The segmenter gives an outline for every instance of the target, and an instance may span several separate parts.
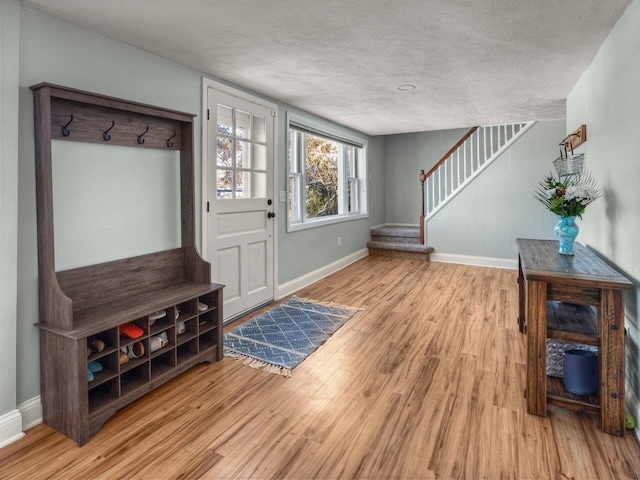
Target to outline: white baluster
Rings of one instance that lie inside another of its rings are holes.
[[[464,157],[463,170],[463,181],[466,181],[467,163],[467,154],[466,141],[465,143]],[[473,141],[472,137],[471,136],[469,143],[469,147],[471,147],[472,149]]]

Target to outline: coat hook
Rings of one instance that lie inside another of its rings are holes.
[[[145,140],[143,137],[149,130],[149,126],[147,125],[145,131],[137,137],[137,143],[141,145],[144,144]]]
[[[74,115],[72,113],[70,116],[70,119],[68,123],[62,127],[62,134],[64,137],[68,137],[69,136],[71,132],[67,127],[72,123],[74,119]]]
[[[167,148],[170,148],[174,146],[174,142],[170,141],[176,136],[176,132],[174,129],[174,134],[169,138],[166,140],[166,144]]]
[[[104,132],[103,133],[103,137],[104,141],[108,141],[111,139],[111,135],[108,132],[112,129],[113,129],[115,125],[115,121],[112,121],[112,124],[110,128]]]

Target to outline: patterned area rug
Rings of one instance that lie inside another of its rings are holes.
[[[235,357],[243,360],[245,365],[289,377],[292,370],[323,343],[350,318],[356,313],[359,309],[312,301],[293,296],[286,301],[260,314],[248,322],[234,328],[224,336],[224,351],[226,356]]]

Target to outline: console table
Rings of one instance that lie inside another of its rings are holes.
[[[517,239],[519,258],[519,332],[527,334],[527,380],[526,401],[529,414],[547,416],[547,404],[584,412],[594,413],[600,416],[602,430],[608,433],[622,436],[624,432],[625,405],[624,336],[624,315],[623,290],[632,288],[632,282],[582,245],[576,243],[574,257],[558,254],[558,241],[544,240]],[[580,396],[569,393],[563,388],[562,379],[546,376],[547,338],[557,340],[598,346],[599,392],[592,396]]]

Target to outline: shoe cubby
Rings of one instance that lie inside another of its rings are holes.
[[[88,356],[88,361],[96,361],[105,356],[109,355],[118,350],[118,336],[119,336],[117,328],[113,328],[87,338],[87,351],[91,352]]]
[[[176,340],[177,345],[181,345],[188,342],[193,339],[197,337],[197,327],[198,325],[197,320],[197,316],[190,319],[185,321],[184,322],[185,328],[184,332],[177,335]]]
[[[179,316],[176,322],[185,321],[196,316],[197,314],[197,299],[192,299],[182,303],[177,306]]]
[[[199,347],[199,353],[204,351],[212,348],[217,347],[217,337],[215,329],[211,329],[199,335],[198,339]]]
[[[215,310],[209,310],[199,315],[198,320],[198,333],[201,334],[209,331],[217,327],[217,318]]]
[[[92,380],[88,380],[88,389],[91,390],[118,376],[118,357],[116,351],[112,351],[106,355],[102,356],[97,359],[93,360],[90,359],[87,363],[92,362],[96,362],[100,364],[103,369],[97,372],[92,372],[93,378]]]
[[[193,338],[187,342],[177,346],[177,360],[179,365],[189,361],[198,355],[198,339],[196,335],[195,338]]]
[[[91,388],[88,392],[88,406],[89,414],[95,413],[111,405],[119,400],[120,396],[120,382],[119,377],[115,376],[107,381]]]
[[[150,381],[150,363],[148,359],[142,359],[138,364],[137,360],[134,367],[129,369],[120,375],[120,390],[123,397],[141,388]]]
[[[172,371],[177,366],[176,357],[176,352],[174,347],[169,350],[164,352],[159,355],[152,358],[151,363],[151,379],[153,380],[158,378]]]
[[[172,327],[175,323],[175,307],[163,309],[165,316],[156,320],[152,320],[152,315],[149,316],[149,322],[150,326],[149,329],[150,335],[154,335],[166,330]]]
[[[167,328],[150,336],[149,341],[149,349],[150,357],[153,358],[157,357],[167,352],[174,350],[176,345],[175,336],[175,326],[171,326],[170,328]]]

